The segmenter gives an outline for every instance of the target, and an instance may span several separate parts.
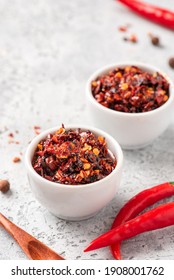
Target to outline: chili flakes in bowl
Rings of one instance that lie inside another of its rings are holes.
[[[63,124],[62,127],[53,134],[48,134],[47,137],[39,142],[35,151],[32,163],[33,167],[38,174],[44,178],[53,182],[64,184],[73,185],[86,184],[94,182],[100,180],[105,177],[109,175],[115,168],[117,163],[116,159],[107,148],[107,144],[104,137],[95,135],[89,130],[87,131],[83,131],[79,128],[80,129],[70,129],[66,130]]]
[[[116,68],[112,70],[107,73],[100,76],[96,79],[92,81],[91,86],[92,93],[97,102],[106,107],[113,110],[122,112],[131,113],[136,113],[147,112],[156,109],[164,104],[168,100],[169,96],[169,84],[167,80],[158,72],[150,73],[146,72],[135,66],[129,66],[122,68]]]

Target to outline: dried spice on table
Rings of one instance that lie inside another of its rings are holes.
[[[0,180],[0,190],[3,194],[4,193],[8,192],[10,188],[10,184],[8,180]]]
[[[14,136],[14,134],[12,132],[8,134],[8,137],[13,138]]]
[[[33,128],[36,135],[40,134],[40,131],[41,127],[37,125],[36,124]]]
[[[8,144],[17,144],[17,145],[21,143],[19,141],[15,141],[15,137],[14,133],[10,132],[8,135]],[[19,131],[15,131],[16,135],[18,132]]]
[[[149,35],[152,45],[156,46],[160,46],[160,41],[159,37],[156,36],[151,33],[147,34]]]
[[[21,161],[20,157],[14,157],[13,160],[14,163],[16,163]]]
[[[120,32],[126,32],[127,30],[127,26],[119,26],[118,29]]]
[[[128,113],[136,113],[147,112],[155,109],[161,106],[168,100],[169,96],[169,84],[165,78],[161,74],[157,72],[151,73],[146,72],[135,66],[129,66],[122,68],[116,68],[103,75],[98,77],[96,80],[92,81],[91,87],[92,93],[95,99],[102,105],[110,109],[117,111]]]
[[[171,57],[168,62],[170,67],[174,69],[174,57]]]
[[[125,37],[124,36],[123,40],[128,42],[137,43],[138,41],[138,39],[136,35],[134,34],[129,35],[131,36]]]
[[[111,173],[116,166],[116,160],[114,156],[108,150],[106,141],[102,136],[98,136],[94,135],[91,131],[83,131],[80,129],[72,129],[66,130],[63,125],[60,129],[53,134],[50,134],[44,139],[39,142],[36,149],[33,160],[33,166],[36,172],[44,178],[57,183],[73,185],[91,183],[99,180],[105,177]]]

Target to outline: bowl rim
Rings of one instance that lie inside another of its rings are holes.
[[[32,154],[34,154],[37,144],[49,134],[54,132],[60,128],[60,126],[56,126],[45,130],[38,135],[34,137],[34,138],[29,144],[26,150],[25,155],[25,166],[28,172],[32,174],[32,176],[34,176],[36,180],[40,180],[40,181],[53,187],[71,189],[78,189],[91,187],[98,186],[102,183],[100,182],[109,181],[112,175],[113,176],[117,173],[122,169],[123,161],[123,153],[122,149],[120,145],[111,135],[104,131],[100,129],[96,128],[92,126],[76,124],[71,124],[73,125],[65,125],[65,129],[73,129],[80,128],[85,131],[85,130],[89,130],[104,137],[114,144],[117,154],[114,153],[114,157],[115,156],[117,160],[117,164],[115,168],[109,175],[105,177],[100,180],[90,183],[78,185],[63,184],[55,182],[50,181],[44,178],[37,173],[34,169],[31,162],[30,158]]]
[[[104,112],[114,116],[114,115],[118,115],[124,117],[128,117],[128,116],[132,118],[148,116],[159,112],[164,110],[173,102],[174,98],[174,84],[168,75],[155,66],[146,63],[133,61],[126,61],[124,62],[118,62],[113,64],[109,64],[102,67],[96,70],[89,78],[86,85],[86,94],[88,98],[93,105]],[[128,66],[136,66],[142,69],[148,69],[145,71],[154,72],[158,72],[168,81],[169,85],[169,97],[167,101],[164,104],[157,108],[153,110],[146,112],[133,113],[127,112],[122,112],[114,110],[107,108],[99,103],[93,96],[91,89],[91,82],[97,78],[99,76],[115,68],[116,67],[125,67]]]

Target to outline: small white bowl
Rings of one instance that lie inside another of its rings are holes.
[[[124,149],[134,149],[143,147],[149,144],[156,138],[163,133],[170,123],[172,119],[172,115],[174,111],[174,86],[171,80],[161,71],[155,67],[143,63],[131,62],[125,63],[119,63],[114,65],[110,65],[100,69],[93,74],[89,79],[87,83],[86,92],[87,100],[89,111],[94,123],[94,125],[106,131],[115,138]],[[105,107],[97,102],[93,96],[91,90],[91,82],[101,75],[108,73],[109,70],[113,70],[115,67],[119,67],[123,68],[132,65],[136,66],[147,72],[151,73],[158,72],[165,77],[169,84],[169,98],[165,104],[154,110],[148,112],[140,113],[128,113],[116,111],[110,109]]]
[[[117,160],[117,166],[109,175],[102,179],[93,183],[81,185],[66,185],[49,181],[40,176],[34,169],[32,165],[32,159],[38,143],[43,139],[50,133],[52,133],[59,129],[59,127],[55,127],[47,130],[36,136],[33,140],[29,145],[26,152],[25,159],[25,163],[27,171],[29,183],[30,183],[31,189],[38,201],[44,206],[51,212],[57,216],[63,219],[70,220],[80,220],[88,218],[94,215],[109,203],[113,199],[120,184],[121,177],[122,173],[123,159],[123,154],[120,146],[115,139],[103,131],[92,127],[88,127],[76,125],[71,126],[66,126],[66,129],[71,129],[80,128],[84,131],[89,130],[96,135],[101,135],[105,138],[108,145],[108,148],[115,156]]]

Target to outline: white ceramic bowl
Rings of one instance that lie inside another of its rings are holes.
[[[44,206],[51,212],[57,216],[63,219],[70,220],[80,220],[88,218],[94,215],[110,202],[114,197],[119,186],[122,172],[123,158],[123,154],[121,149],[119,145],[114,138],[109,135],[103,131],[95,128],[76,125],[71,126],[66,126],[66,129],[72,128],[72,129],[80,127],[83,131],[90,130],[96,135],[102,135],[107,140],[108,148],[115,156],[117,160],[117,165],[115,169],[106,177],[96,182],[88,184],[80,185],[66,185],[53,182],[47,180],[42,177],[36,172],[32,166],[32,159],[38,143],[43,139],[50,133],[55,132],[60,127],[55,127],[47,130],[35,137],[33,141],[29,145],[25,157],[25,161],[28,177],[29,182],[33,193],[40,203]]]
[[[150,143],[161,134],[163,133],[170,123],[172,119],[172,115],[174,111],[174,86],[171,80],[161,71],[155,67],[143,63],[131,62],[125,63],[120,63],[113,65],[107,66],[96,71],[89,79],[87,83],[86,92],[88,106],[90,114],[93,120],[94,125],[106,131],[116,139],[123,148],[128,149],[134,149],[144,147]],[[99,76],[108,72],[116,67],[120,67],[122,68],[131,65],[136,66],[149,73],[158,72],[162,74],[166,79],[169,83],[170,87],[169,94],[169,98],[165,104],[158,108],[154,110],[148,112],[140,113],[128,113],[116,111],[107,108],[97,102],[93,96],[91,90],[91,82]]]

